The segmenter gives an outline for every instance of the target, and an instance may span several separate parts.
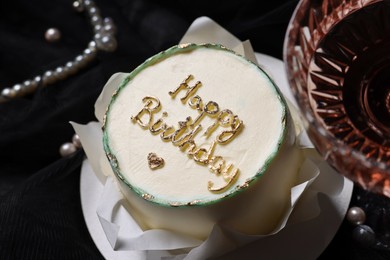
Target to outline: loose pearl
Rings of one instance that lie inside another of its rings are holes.
[[[353,230],[352,235],[353,239],[357,242],[362,246],[369,247],[375,244],[375,232],[369,226],[365,225],[359,225]]]
[[[77,134],[74,134],[72,138],[72,142],[76,148],[82,148],[82,146],[80,138]]]
[[[64,157],[68,156],[72,154],[77,151],[76,146],[72,143],[69,142],[62,144],[59,151],[62,157]]]
[[[56,28],[49,28],[45,33],[45,39],[49,42],[54,42],[58,41],[61,37],[61,35],[60,31]]]
[[[358,225],[362,224],[365,222],[366,218],[365,212],[359,207],[351,207],[348,211],[346,217],[349,222],[353,224]]]

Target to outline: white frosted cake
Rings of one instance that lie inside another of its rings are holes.
[[[278,89],[268,75],[258,66],[223,46],[211,44],[186,44],[173,47],[150,58],[129,74],[114,93],[104,118],[103,133],[104,149],[134,218],[143,229],[165,229],[203,239],[207,237],[216,222],[247,234],[267,234],[273,231],[290,205],[290,192],[296,181],[301,158],[299,150],[294,146],[295,134],[288,108]]]

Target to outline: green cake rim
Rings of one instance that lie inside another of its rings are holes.
[[[285,141],[287,134],[290,117],[288,115],[290,113],[285,99],[278,87],[271,77],[258,65],[232,50],[220,44],[206,43],[202,44],[188,43],[173,46],[150,57],[128,74],[125,79],[121,82],[116,90],[113,94],[104,116],[102,129],[103,131],[103,145],[104,151],[112,169],[117,178],[128,188],[138,196],[155,204],[166,207],[179,207],[202,206],[215,204],[229,198],[237,195],[248,188],[266,172],[280,150]],[[246,180],[243,184],[232,186],[224,196],[209,200],[201,199],[196,199],[186,202],[178,202],[161,199],[147,191],[133,185],[125,178],[121,172],[120,166],[115,155],[111,150],[109,144],[109,138],[106,129],[106,125],[110,115],[110,108],[115,103],[116,98],[129,82],[143,70],[148,67],[154,64],[172,56],[178,54],[191,51],[198,48],[209,48],[217,50],[227,51],[235,55],[254,66],[268,79],[278,97],[279,102],[282,106],[282,116],[281,121],[283,129],[278,139],[277,145],[275,149],[268,157],[265,161],[262,168],[257,171],[252,177]]]

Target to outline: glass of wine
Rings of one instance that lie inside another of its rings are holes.
[[[308,135],[319,152],[337,171],[367,190],[390,197],[390,0],[300,0],[294,12],[287,29],[284,45],[284,61],[289,83],[303,117]]]

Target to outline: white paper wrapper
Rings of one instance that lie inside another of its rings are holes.
[[[326,163],[318,156],[304,132],[299,115],[292,102],[288,102],[295,122],[298,135],[298,144],[307,156],[301,167],[298,183],[291,191],[291,207],[281,221],[279,226],[269,235],[245,235],[220,225],[215,225],[208,239],[202,241],[164,230],[155,229],[143,231],[134,220],[131,215],[131,211],[120,191],[108,161],[103,150],[101,124],[104,113],[114,91],[121,81],[126,77],[127,73],[117,73],[110,78],[95,104],[95,115],[99,122],[91,122],[86,125],[71,123],[80,138],[92,171],[104,188],[97,204],[96,212],[101,226],[109,243],[114,251],[122,251],[131,252],[131,256],[138,259],[150,259],[154,258],[173,259],[203,259],[220,256],[228,253],[232,256],[242,248],[250,253],[244,248],[252,244],[259,249],[259,255],[266,258],[271,257],[275,259],[282,258],[290,251],[280,252],[277,243],[289,243],[293,246],[300,246],[294,241],[290,241],[288,234],[293,230],[307,228],[320,217],[325,205],[331,201],[342,204],[348,203],[350,197],[340,196],[341,192],[347,188],[351,190],[352,185],[340,176],[322,174],[320,173],[332,171]],[[194,21],[182,39],[180,43],[192,42],[197,43],[218,43],[232,49],[251,60],[257,63],[256,57],[248,40],[243,43],[231,34],[207,17],[202,17]],[[331,230],[336,230],[345,213],[344,207],[334,207],[337,209],[330,212],[336,215],[328,218],[326,225]],[[318,255],[318,248],[324,248],[329,238],[311,245],[314,254],[307,253],[299,259],[309,259]],[[294,210],[298,206],[300,210]]]

